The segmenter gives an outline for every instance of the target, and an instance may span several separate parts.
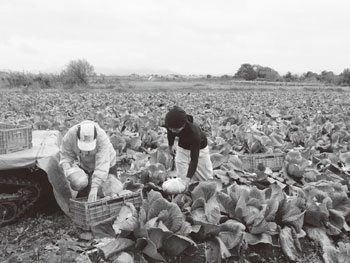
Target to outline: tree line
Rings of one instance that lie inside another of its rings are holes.
[[[350,68],[345,69],[342,73],[338,75],[330,71],[325,70],[318,74],[314,72],[309,71],[300,75],[294,74],[288,72],[282,76],[275,70],[269,67],[262,66],[258,65],[253,65],[246,63],[242,64],[235,74],[233,78],[246,80],[251,81],[255,81],[259,80],[264,81],[289,82],[306,82],[323,83],[331,85],[350,86]]]
[[[66,88],[72,88],[76,86],[83,86],[88,84],[89,77],[96,75],[94,71],[94,67],[88,62],[84,59],[70,61],[66,68],[62,70],[59,74],[47,74],[43,73],[37,74],[17,72],[9,72],[5,74],[1,77],[1,81],[8,87],[12,88],[17,87],[22,87],[55,88],[61,85]]]
[[[70,61],[68,65],[58,74],[36,74],[16,72],[10,72],[1,76],[1,82],[10,88],[15,87],[27,87],[54,88],[61,85],[67,88],[71,88],[77,86],[81,86],[88,85],[89,79],[92,76],[97,76],[92,65],[84,59]],[[329,85],[350,86],[350,68],[345,69],[340,75],[335,74],[331,71],[324,70],[319,74],[309,71],[300,75],[289,72],[282,76],[275,70],[269,67],[258,65],[253,65],[246,63],[241,65],[241,66],[233,76],[226,75],[219,77],[225,79],[240,79],[250,81],[286,82],[317,83],[323,83]],[[212,75],[207,75],[206,78],[212,78]]]

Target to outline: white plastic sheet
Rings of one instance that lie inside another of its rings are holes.
[[[71,190],[61,168],[59,166],[59,150],[62,139],[62,134],[58,131],[33,131],[33,141],[32,139],[33,146],[32,148],[12,153],[0,155],[0,170],[6,170],[27,167],[31,166],[35,164],[41,169],[45,171],[48,176],[48,179],[52,186],[56,200],[61,209],[69,216],[69,199],[77,193]]]

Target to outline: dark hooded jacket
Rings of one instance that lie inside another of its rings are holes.
[[[184,129],[178,134],[172,133],[167,127],[167,137],[169,145],[170,146],[174,145],[175,137],[179,137],[178,146],[187,150],[190,150],[191,162],[190,160],[189,168],[187,173],[187,177],[192,177],[195,173],[197,168],[199,156],[200,149],[206,148],[207,144],[207,138],[205,134],[196,123],[193,123],[193,118],[191,115],[187,115],[187,120]]]

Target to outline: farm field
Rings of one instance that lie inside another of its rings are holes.
[[[173,90],[150,88],[143,90],[136,88],[130,92],[120,91],[116,89],[67,91],[42,90],[36,93],[31,90],[2,91],[0,95],[0,120],[15,123],[31,123],[35,129],[55,129],[64,134],[69,127],[85,119],[95,120],[107,131],[118,154],[119,174],[127,189],[142,188],[147,195],[139,211],[127,206],[116,220],[93,232],[95,239],[78,229],[66,215],[59,211],[53,213],[33,212],[23,217],[17,223],[0,227],[0,262],[204,262],[326,262],[334,263],[350,262],[350,201],[349,197],[350,165],[350,93],[344,88],[337,89],[293,87],[279,89],[278,87],[220,88],[197,86],[192,89],[185,85]],[[166,146],[166,132],[162,125],[167,110],[174,105],[182,106],[207,133],[216,182],[192,184],[188,193],[170,196],[163,192],[161,186],[171,165],[171,159]],[[265,166],[253,171],[247,169],[244,157],[252,155],[273,156],[284,156],[281,169]]]

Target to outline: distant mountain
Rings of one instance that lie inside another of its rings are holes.
[[[129,75],[133,74],[144,75],[156,75],[156,74],[160,75],[179,74],[176,72],[171,70],[165,69],[161,69],[141,68],[119,68],[95,67],[95,71],[97,74],[114,75]]]

